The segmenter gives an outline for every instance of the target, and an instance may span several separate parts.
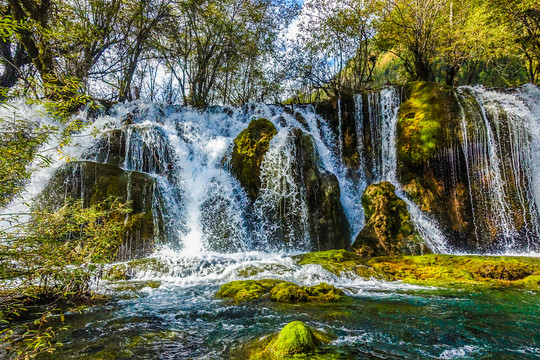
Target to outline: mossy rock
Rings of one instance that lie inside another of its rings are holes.
[[[241,302],[260,299],[269,297],[272,301],[288,303],[307,302],[333,302],[338,301],[345,296],[344,291],[326,283],[321,283],[315,286],[302,286],[281,280],[269,279],[264,280],[245,280],[233,281],[222,285],[215,296],[219,298],[230,299],[236,302]]]
[[[340,200],[340,186],[336,177],[319,166],[321,162],[313,139],[310,135],[306,135],[300,128],[294,128],[290,135],[295,148],[295,161],[300,171],[296,180],[304,190],[304,196],[308,212],[309,232],[312,244],[312,248],[317,250],[346,249],[350,247],[350,234],[348,221]]]
[[[297,263],[299,265],[305,265],[314,264],[319,265],[328,271],[338,276],[345,276],[348,274],[355,274],[365,279],[392,280],[383,273],[365,265],[365,259],[354,253],[344,250],[328,250],[330,251],[314,252],[294,256],[293,258]]]
[[[87,161],[71,162],[59,168],[47,186],[37,198],[34,207],[39,210],[46,210],[53,211],[64,205],[67,200],[81,200],[84,208],[103,203],[111,196],[122,202],[129,202],[132,210],[126,219],[121,220],[124,224],[124,240],[119,249],[117,259],[121,261],[143,256],[151,251],[155,242],[159,237],[164,235],[164,222],[159,206],[154,206],[155,180],[148,175],[134,171],[126,171],[109,164],[104,164]]]
[[[408,94],[408,100],[402,103],[398,117],[398,158],[406,164],[411,166],[422,165],[437,155],[437,150],[445,146],[446,136],[446,122],[456,119],[459,114],[459,105],[452,87],[435,83],[421,82],[409,83]]]
[[[282,302],[332,302],[339,301],[344,296],[344,292],[340,289],[338,289],[334,286],[326,283],[321,283],[315,286],[309,287],[302,287],[293,283],[286,282],[276,285],[270,292],[270,297],[273,301]]]
[[[363,258],[348,252],[333,250],[334,251],[318,252],[296,256],[295,259],[299,265],[318,264],[337,275],[347,272],[354,273],[365,279],[378,278],[390,281],[402,281],[407,283],[428,286],[459,286],[510,287],[523,288],[540,291],[540,258],[530,257],[485,256],[463,255],[449,255],[431,254],[419,256],[388,256],[368,258]]]
[[[232,299],[238,302],[240,302],[258,299],[264,295],[269,293],[272,288],[284,281],[280,280],[267,279],[265,280],[240,280],[227,283],[221,286],[215,296],[219,298],[225,298]]]
[[[255,360],[267,359],[308,358],[312,356],[316,356],[321,346],[329,343],[336,338],[328,334],[312,329],[304,323],[299,321],[293,321],[285,326],[279,333],[260,340],[256,341],[248,347],[248,359]]]
[[[231,162],[231,170],[244,188],[248,196],[253,200],[257,197],[261,185],[260,180],[260,169],[265,155],[269,148],[270,141],[277,133],[275,126],[267,119],[262,118],[251,121],[247,129],[243,130],[235,139]]]
[[[390,182],[380,182],[382,183],[369,185],[362,197],[362,202],[365,213],[365,225],[353,244],[353,248],[357,254],[366,257],[391,255],[419,255],[431,252],[424,242],[412,223],[407,207],[406,203],[395,194],[395,188]]]

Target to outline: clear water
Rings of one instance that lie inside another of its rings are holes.
[[[158,279],[163,283],[159,289],[144,288],[138,291],[112,292],[117,299],[103,306],[93,307],[81,314],[71,314],[65,318],[71,330],[61,339],[65,345],[48,358],[56,359],[240,359],[243,344],[278,331],[289,322],[297,320],[303,321],[312,327],[334,334],[338,338],[323,349],[323,353],[342,359],[540,359],[540,294],[522,290],[508,290],[462,291],[347,278],[338,278],[313,265],[298,267],[286,256],[251,253],[231,255],[205,254],[196,258],[185,257],[169,251],[158,255],[171,266],[168,273],[141,273],[133,283],[143,280]],[[350,297],[346,302],[333,304],[281,304],[265,301],[235,305],[213,297],[220,284],[232,279],[239,279],[238,272],[245,267],[255,265],[269,269],[256,278],[273,277],[291,279],[307,285],[325,281],[341,286]]]

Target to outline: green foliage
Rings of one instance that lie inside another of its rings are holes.
[[[83,209],[81,202],[69,203],[53,213],[34,213],[30,221],[3,232],[0,244],[0,281],[4,285],[0,297],[0,316],[4,325],[0,333],[0,340],[3,349],[17,358],[33,358],[44,352],[52,352],[57,345],[55,339],[60,332],[66,329],[62,326],[50,322],[59,315],[62,323],[66,309],[76,310],[77,305],[97,298],[89,291],[92,278],[102,273],[103,265],[114,259],[119,245],[122,241],[123,220],[131,210],[128,206],[113,199],[106,203]],[[27,312],[28,305],[40,305],[39,312],[20,317]],[[23,317],[38,318],[34,321],[26,321]]]
[[[13,119],[4,118],[0,118],[0,147],[2,150],[0,153],[0,208],[8,204],[11,200],[22,188],[32,172],[28,167],[29,164],[37,160],[39,166],[46,166],[49,162],[48,157],[42,155],[37,152],[38,148],[48,140],[54,129],[50,127],[41,126],[35,123],[22,119],[17,118],[14,114]]]

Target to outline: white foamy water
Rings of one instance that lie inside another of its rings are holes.
[[[342,204],[350,225],[352,243],[363,225],[364,215],[361,203],[362,194],[368,184],[385,180],[395,184],[397,194],[406,201],[414,224],[433,252],[448,253],[452,252],[437,223],[405,195],[397,179],[396,139],[397,117],[401,100],[401,89],[390,87],[355,98],[358,151],[362,155],[369,150],[370,166],[366,157],[361,156],[359,169],[352,176],[341,160],[342,131],[337,132],[310,106],[295,107],[292,112],[278,106],[252,104],[242,107],[214,107],[203,110],[141,102],[114,106],[109,115],[99,116],[88,125],[61,154],[52,154],[53,164],[34,173],[25,190],[3,213],[27,212],[32,199],[41,192],[57,169],[65,163],[64,157],[94,161],[113,162],[115,155],[111,151],[116,134],[106,130],[117,129],[124,137],[122,162],[118,164],[122,169],[146,172],[156,179],[157,191],[165,210],[167,245],[185,259],[203,257],[210,253],[292,253],[312,250],[304,189],[295,182],[299,170],[295,160],[295,146],[290,133],[296,127],[312,137],[318,154],[320,169],[335,175],[340,185]],[[505,236],[507,253],[532,253],[532,247],[525,250],[516,247],[512,240],[516,232],[505,198],[509,196],[507,183],[512,182],[517,190],[517,201],[531,217],[527,218],[530,243],[538,238],[538,205],[540,197],[540,135],[540,90],[532,85],[507,93],[477,88],[465,88],[477,101],[481,110],[475,128],[462,119],[463,142],[469,179],[476,189],[486,189],[470,195],[494,209],[494,222]],[[253,119],[267,118],[276,126],[278,133],[270,142],[270,146],[261,167],[261,192],[252,205],[239,183],[229,171],[229,162],[234,139]],[[40,108],[19,104],[17,115],[45,123],[51,119],[39,115]],[[501,129],[506,120],[508,124],[510,160],[500,149],[504,134]],[[514,170],[512,179],[500,168],[504,162]],[[54,149],[58,144],[52,139],[43,149]],[[96,133],[102,135],[100,148],[96,148]],[[475,221],[482,216],[476,206],[473,211]],[[369,126],[369,148],[365,148],[368,134],[363,126]],[[133,124],[121,123],[127,118],[133,118]],[[473,140],[483,147],[471,146]],[[530,188],[523,188],[523,183],[530,183]]]

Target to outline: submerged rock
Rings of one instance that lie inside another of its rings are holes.
[[[362,202],[365,212],[365,226],[357,237],[353,245],[355,252],[362,256],[367,257],[387,255],[419,255],[431,252],[416,230],[408,212],[406,203],[395,194],[395,188],[390,182],[380,182],[382,183],[370,185],[365,191],[362,197]]]
[[[335,338],[325,333],[312,329],[301,321],[293,321],[285,326],[279,333],[260,340],[255,341],[248,349],[249,359],[277,359],[305,357],[316,354],[323,344],[327,344]],[[331,357],[322,357],[326,359]]]
[[[257,196],[261,185],[260,180],[260,173],[261,165],[265,155],[268,150],[270,141],[277,132],[276,128],[268,119],[260,118],[261,119],[251,121],[248,127],[239,134],[234,141],[234,146],[231,161],[231,170],[242,185],[251,199],[254,200]]]
[[[82,200],[83,206],[87,207],[102,203],[109,197],[117,198],[122,202],[131,202],[132,212],[126,218],[121,220],[124,224],[124,241],[121,245],[116,260],[125,260],[142,256],[150,252],[156,239],[158,239],[163,226],[162,213],[159,208],[154,202],[155,180],[151,177],[143,173],[132,171],[125,171],[113,165],[83,161],[81,162],[71,162],[59,168],[47,186],[38,197],[35,206],[40,209],[56,210],[70,200]]]
[[[308,287],[299,285],[281,280],[271,279],[265,279],[263,280],[245,280],[233,281],[222,285],[215,296],[219,298],[230,299],[240,302],[259,299],[268,295],[272,301],[293,303],[294,302],[331,302],[340,300],[345,295],[343,291],[333,286],[326,283],[321,283],[315,286]]]

